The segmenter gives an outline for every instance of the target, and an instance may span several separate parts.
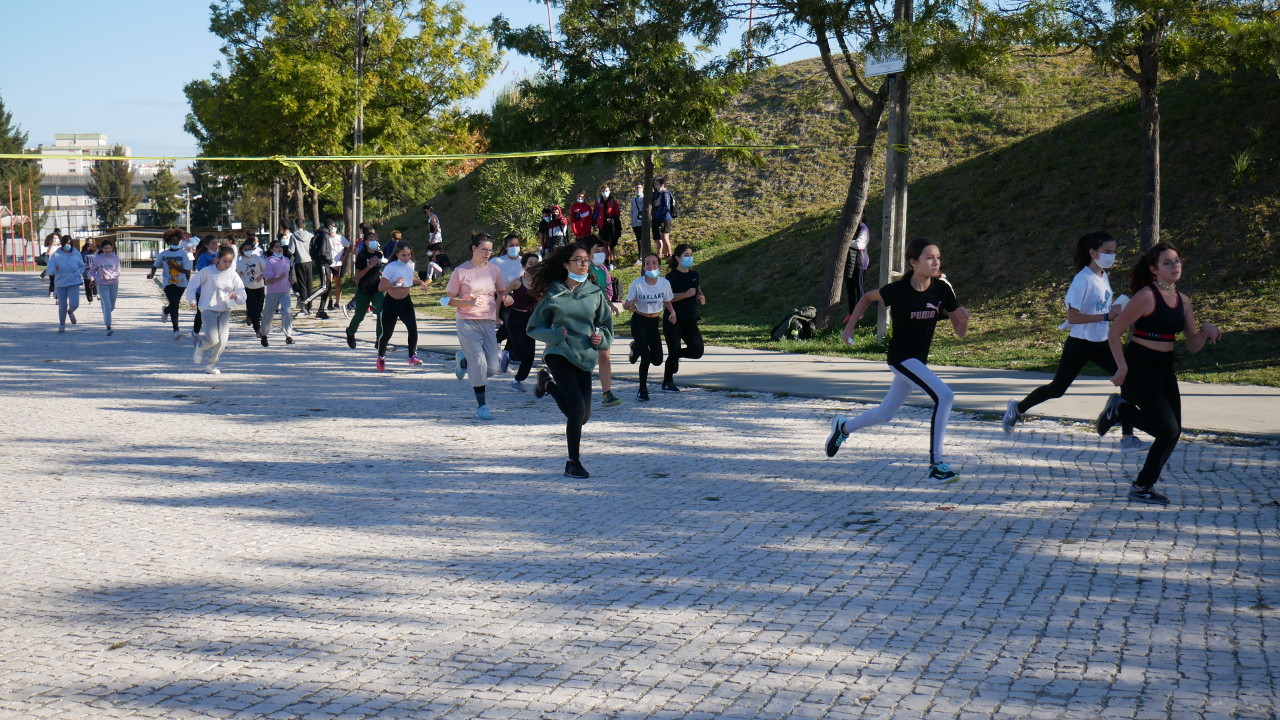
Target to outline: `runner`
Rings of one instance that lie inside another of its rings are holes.
[[[263,271],[263,279],[265,283],[265,308],[259,336],[262,347],[269,347],[268,337],[275,312],[280,312],[282,330],[285,336],[286,344],[293,344],[291,303],[292,295],[292,265],[290,259],[285,256],[282,240],[277,239],[270,244]]]
[[[1114,263],[1117,242],[1106,232],[1093,232],[1082,236],[1078,241],[1074,261],[1078,271],[1066,293],[1067,320],[1058,329],[1069,329],[1058,368],[1052,381],[1034,390],[1020,401],[1009,399],[1002,423],[1005,434],[1009,436],[1030,409],[1048,400],[1062,397],[1087,363],[1091,362],[1114,376],[1116,369],[1106,338],[1111,316],[1118,316],[1128,298],[1115,298],[1106,272]],[[1125,424],[1120,446],[1123,452],[1135,452],[1150,446],[1133,435],[1131,426]]]
[[[841,338],[851,345],[857,322],[872,302],[880,301],[889,306],[892,328],[887,360],[894,377],[882,404],[850,420],[839,414],[831,420],[831,432],[826,443],[826,456],[833,457],[851,432],[891,420],[913,389],[917,387],[929,395],[934,404],[931,420],[929,478],[941,481],[952,479],[958,475],[945,461],[942,452],[947,422],[953,399],[953,392],[926,366],[936,324],[945,311],[959,337],[963,338],[967,332],[969,315],[967,310],[959,305],[951,285],[941,277],[941,251],[932,241],[917,238],[908,243],[905,254],[910,268],[901,279],[864,294],[849,317]]]
[[[529,319],[536,302],[531,290],[535,272],[540,262],[537,253],[526,253],[521,259],[523,266],[523,273],[509,289],[511,294],[512,301],[507,314],[508,339],[503,355],[504,361],[517,363],[517,372],[511,384],[512,390],[519,392],[526,392],[522,382],[527,379],[536,356],[535,341],[526,333]]]
[[[607,246],[602,239],[594,235],[588,235],[583,243],[591,252],[592,263],[590,270],[593,281],[603,289],[611,311],[615,316],[620,313],[614,303],[615,299],[612,278],[607,266]],[[606,349],[598,352],[598,370],[602,392],[602,407],[614,407],[622,404],[622,400],[612,393],[612,384],[610,350]]]
[[[512,289],[523,273],[523,267],[521,259],[521,239],[518,234],[510,233],[503,241],[503,247],[500,255],[494,257],[490,260],[502,273],[505,288],[508,292]],[[496,339],[499,344],[509,339],[507,327],[509,308],[504,307],[499,309],[499,320]],[[499,367],[501,372],[506,372],[511,359],[505,350],[501,353]]]
[[[63,235],[59,249],[50,255],[46,269],[49,276],[53,278],[56,299],[58,307],[59,326],[58,333],[65,333],[65,322],[69,319],[72,325],[78,324],[75,313],[79,305],[79,295],[85,269],[83,256],[73,247],[73,238],[69,235]]]
[[[217,375],[221,374],[217,364],[229,341],[231,308],[245,302],[245,286],[235,269],[236,253],[232,247],[221,247],[218,252],[215,262],[196,273],[186,292],[187,301],[204,315],[204,333],[194,350],[193,361],[196,365],[202,364],[205,353],[209,353],[208,363],[204,370],[207,374]]]
[[[196,273],[211,265],[216,264],[220,246],[218,238],[214,236],[208,236],[201,243],[202,251],[195,260],[194,267]],[[192,337],[193,345],[199,345],[202,330],[203,314],[197,311],[193,321]],[[199,298],[199,291],[197,291],[197,302]]]
[[[379,288],[384,260],[379,241],[375,237],[370,237],[363,242],[354,262],[356,285],[352,318],[346,330],[346,338],[348,346],[353,349],[357,346],[355,334],[363,320],[370,305],[374,308],[376,331],[375,338],[380,338],[382,333],[382,322],[381,315],[385,295]]]
[[[92,276],[92,260],[98,250],[92,238],[83,241],[83,245],[80,251],[85,267],[84,286],[86,302],[92,303],[97,295],[97,289],[96,284]]]
[[[495,325],[498,319],[498,308],[512,303],[502,272],[498,266],[489,261],[493,245],[491,237],[486,233],[475,233],[471,239],[472,259],[458,266],[449,278],[441,304],[457,309],[456,319],[457,337],[461,350],[455,354],[455,375],[459,379],[469,372],[469,378],[477,404],[476,417],[486,421],[492,419],[492,414],[486,403],[486,378],[500,373],[500,353],[497,342]]]
[[[121,268],[119,258],[115,250],[115,245],[112,240],[108,239],[102,242],[97,253],[93,255],[91,267],[89,272],[98,290],[107,336],[113,335],[112,322],[112,316],[118,297],[118,286]]]
[[[246,303],[246,321],[254,330],[255,335],[261,337],[261,322],[266,292],[264,276],[265,260],[260,254],[253,254],[260,251],[252,235],[241,246],[241,254],[236,260],[237,271],[245,287]]]
[[[323,308],[327,310],[337,310],[341,306],[342,298],[342,276],[347,254],[352,242],[337,230],[335,221],[331,218],[326,221],[326,229],[327,255],[330,259],[327,271],[329,275],[329,282],[325,293],[321,298]]]
[[[1164,242],[1153,246],[1140,258],[1131,273],[1130,285],[1133,298],[1112,324],[1107,337],[1116,368],[1112,383],[1121,388],[1121,393],[1110,397],[1096,424],[1099,435],[1103,435],[1118,422],[1126,422],[1152,436],[1153,440],[1144,463],[1127,493],[1130,500],[1149,504],[1168,505],[1169,498],[1155,489],[1155,484],[1177,443],[1181,430],[1181,411],[1180,394],[1174,369],[1174,346],[1177,334],[1182,332],[1187,348],[1193,353],[1221,339],[1222,331],[1210,322],[1197,325],[1190,298],[1175,287],[1182,273],[1182,260],[1174,245]],[[1129,343],[1122,346],[1121,336],[1132,327]]]
[[[188,252],[182,249],[182,231],[175,228],[169,228],[164,234],[163,238],[168,248],[157,254],[147,278],[151,280],[155,277],[157,270],[164,269],[162,285],[168,304],[162,308],[162,318],[168,318],[172,324],[174,340],[180,340],[183,335],[179,328],[179,305],[193,270],[192,260]]]
[[[612,313],[600,287],[589,281],[591,259],[587,250],[577,243],[557,248],[538,268],[534,278],[532,294],[540,299],[529,320],[528,334],[545,344],[544,359],[547,367],[538,371],[535,387],[535,398],[550,393],[566,418],[566,438],[568,455],[563,475],[575,478],[590,478],[580,459],[581,428],[591,417],[591,374],[600,350],[609,348],[613,338]]]
[[[657,254],[652,252],[644,257],[643,275],[632,282],[622,308],[632,311],[631,322],[631,331],[633,339],[630,344],[629,362],[633,364],[639,361],[639,386],[636,399],[643,402],[649,401],[647,381],[649,368],[663,364],[663,308],[669,316],[676,313],[671,303],[674,295],[670,282],[661,276],[661,263]]]
[[[385,357],[390,339],[394,332],[397,320],[403,321],[407,330],[408,363],[411,367],[423,364],[416,354],[418,337],[415,309],[410,294],[414,283],[427,290],[430,285],[416,277],[414,270],[413,251],[408,242],[399,242],[396,261],[389,263],[383,268],[378,287],[379,291],[385,293],[380,314],[381,331],[378,338],[376,367],[379,372],[385,371]]]
[[[679,244],[669,260],[670,271],[666,276],[674,293],[664,330],[668,353],[662,389],[669,392],[679,392],[680,388],[674,383],[674,378],[679,369],[679,359],[700,359],[704,352],[704,343],[698,325],[700,318],[699,307],[707,302],[702,291],[698,272],[692,269],[694,262],[692,245]]]

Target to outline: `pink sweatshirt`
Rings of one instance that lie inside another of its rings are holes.
[[[284,257],[268,256],[265,261],[265,267],[263,271],[263,278],[266,282],[266,293],[288,293],[291,289],[290,277],[292,268],[290,258]]]

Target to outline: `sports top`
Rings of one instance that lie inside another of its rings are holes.
[[[952,287],[948,282],[936,277],[924,291],[918,291],[912,286],[909,277],[885,285],[879,289],[882,300],[890,309],[892,330],[887,359],[890,364],[900,363],[913,357],[926,364],[936,324],[944,316],[943,311],[950,312],[958,309],[959,305]]]
[[[1065,304],[1083,314],[1103,315],[1109,311],[1112,304],[1113,292],[1106,273],[1097,274],[1087,266],[1076,274],[1066,294]],[[1096,342],[1106,342],[1109,323],[1104,320],[1090,323],[1064,324],[1059,329],[1068,329],[1070,336],[1078,339]]]
[[[1172,342],[1176,339],[1177,334],[1183,330],[1186,323],[1183,308],[1182,296],[1179,292],[1176,306],[1169,306],[1165,301],[1161,292],[1153,283],[1149,287],[1155,299],[1155,308],[1151,314],[1139,318],[1133,325],[1132,336],[1148,340]]]

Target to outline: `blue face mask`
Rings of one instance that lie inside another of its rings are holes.
[[[170,250],[175,250],[175,251],[179,248],[179,244],[170,244],[169,247]]]
[[[660,274],[660,269],[653,269],[651,270],[645,270],[644,273],[647,277],[652,278],[658,278]]]
[[[579,274],[569,271],[568,274],[568,278],[576,282],[581,283],[586,281],[588,277],[588,273]]]
[[[507,247],[507,253],[510,258],[518,258],[520,254],[521,248],[519,247]]]
[[[273,256],[278,258],[283,257],[283,253],[281,250],[277,250],[273,252]]]
[[[694,265],[693,260],[695,259],[691,256],[684,256],[680,258],[680,265],[686,268],[690,268]]]

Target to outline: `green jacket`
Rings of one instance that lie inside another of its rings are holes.
[[[613,338],[612,312],[602,289],[588,279],[571,292],[563,282],[553,283],[533,310],[527,325],[527,334],[545,345],[544,355],[561,355],[588,372],[594,369],[598,361],[598,351],[609,349]],[[590,338],[595,328],[599,328],[603,339],[598,348],[591,347]],[[568,329],[567,338],[561,329]]]

